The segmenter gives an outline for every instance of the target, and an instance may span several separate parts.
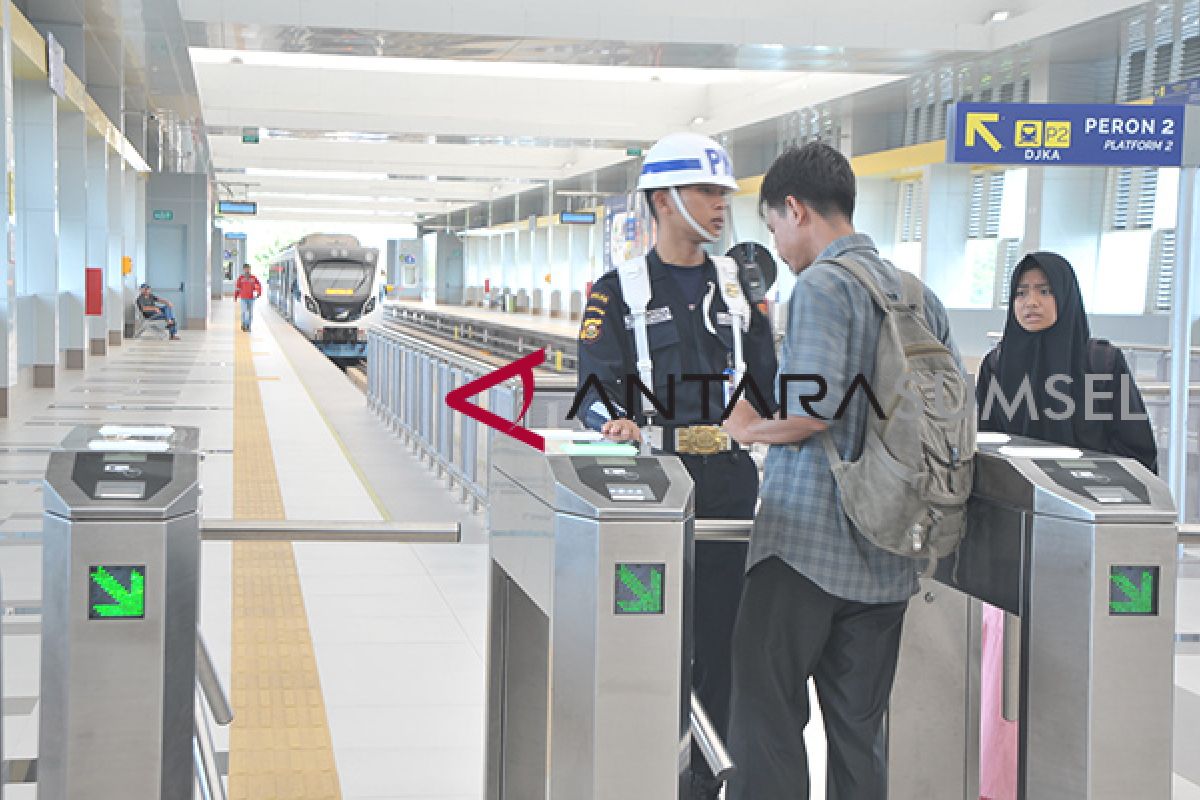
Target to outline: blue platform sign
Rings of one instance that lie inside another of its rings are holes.
[[[1025,165],[1030,166],[1180,166],[1183,153],[1184,107],[1179,105],[1035,104],[957,103],[951,120],[947,148],[947,160],[952,163]]]

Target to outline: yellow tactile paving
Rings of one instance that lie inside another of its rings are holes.
[[[283,543],[234,543],[233,552],[232,701],[236,716],[230,732],[229,795],[231,800],[341,800],[340,787],[311,637],[291,544]],[[282,520],[285,516],[248,336],[238,336],[235,349],[234,470],[234,517],[244,519]]]

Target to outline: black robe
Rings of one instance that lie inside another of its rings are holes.
[[[1069,263],[1055,253],[1037,252],[1025,256],[1013,272],[1009,298],[1014,297],[1019,280],[1028,269],[1038,267],[1047,275],[1057,308],[1057,320],[1052,327],[1037,333],[1028,332],[1017,321],[1011,298],[1002,340],[981,363],[976,388],[980,416],[979,430],[1020,435],[1054,443],[1133,458],[1157,473],[1157,447],[1151,425],[1145,417],[1145,406],[1122,351],[1104,339],[1092,339],[1075,273]],[[998,401],[985,409],[989,389],[994,381],[1010,404],[1028,378],[1035,412],[1023,401],[1010,419]],[[1064,419],[1055,419],[1045,411],[1063,412],[1065,400],[1047,392],[1047,379],[1063,376],[1055,385],[1059,394],[1071,397],[1075,413]],[[1088,415],[1085,375],[1103,376],[1092,379],[1097,397]],[[1122,401],[1122,383],[1128,386],[1128,400]],[[1101,393],[1112,393],[1105,399]]]

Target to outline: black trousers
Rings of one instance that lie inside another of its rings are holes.
[[[703,542],[696,545],[692,623],[693,637],[693,687],[719,733],[724,737],[728,734],[731,681],[731,641],[743,585],[747,546],[744,542]],[[745,450],[708,456],[679,456],[695,483],[696,517],[700,519],[752,519],[757,501],[758,481],[757,469]],[[708,769],[697,748],[693,747],[692,770],[706,774]]]
[[[814,677],[828,742],[827,800],[884,800],[887,796],[886,735],[883,724],[896,668],[905,603],[867,604],[847,601],[829,594],[776,557],[756,564],[747,577],[733,639],[733,687],[729,751],[738,768],[729,785],[727,800],[808,800],[809,776],[803,731],[810,717],[807,678]]]

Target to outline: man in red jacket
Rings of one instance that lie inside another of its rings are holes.
[[[251,272],[250,264],[244,264],[242,273],[237,280],[235,290],[235,296],[241,304],[242,316],[242,332],[248,332],[252,324],[254,300],[263,294],[260,282]]]

